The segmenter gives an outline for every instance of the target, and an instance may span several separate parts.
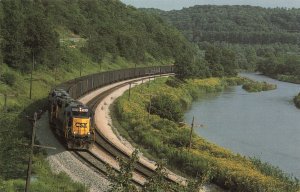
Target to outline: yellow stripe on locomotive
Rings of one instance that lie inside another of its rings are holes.
[[[71,130],[74,135],[79,136],[85,136],[89,135],[91,130],[90,127],[90,119],[80,118],[73,118],[73,124]]]

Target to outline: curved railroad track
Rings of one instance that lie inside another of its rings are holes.
[[[105,174],[107,170],[106,168],[107,163],[117,171],[119,171],[119,167],[116,158],[119,157],[126,159],[130,159],[131,153],[122,149],[116,145],[108,138],[97,128],[95,130],[95,143],[92,150],[86,151],[73,151],[74,155],[86,164],[92,167],[96,171]],[[150,80],[149,76],[146,77],[138,78],[139,79],[127,80],[126,82],[122,82],[94,96],[87,101],[85,101],[88,106],[95,112],[95,117],[97,114],[96,110],[101,101],[102,101],[112,93],[117,90],[124,87],[139,81]],[[136,185],[141,186],[145,183],[148,178],[154,175],[156,166],[153,164],[149,166],[149,163],[146,163],[140,158],[135,167],[132,180]],[[166,178],[166,180],[170,182],[174,182],[180,184],[185,184],[185,180],[180,177],[180,181],[177,176],[168,171]],[[94,152],[96,151],[100,152],[100,154]],[[152,78],[155,76],[151,76]]]

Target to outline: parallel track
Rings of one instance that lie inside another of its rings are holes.
[[[131,158],[126,153],[117,147],[109,140],[97,129],[95,129],[95,146],[102,151],[105,151],[110,156],[115,159],[119,157],[126,159]],[[105,162],[95,155],[90,151],[73,151],[74,155],[97,172],[106,175],[107,172],[106,167],[106,162]],[[87,104],[95,113],[95,111],[99,103],[109,95],[116,90],[129,84],[130,83],[134,83],[142,80],[149,79],[149,75],[148,77],[141,78],[126,82],[113,87],[101,93],[90,100]],[[134,172],[139,175],[140,175],[146,179],[154,175],[155,171],[147,166],[138,161],[135,166]],[[138,186],[142,186],[144,184],[139,181],[133,179],[132,181]],[[177,182],[167,177],[166,176],[166,180],[170,182]]]

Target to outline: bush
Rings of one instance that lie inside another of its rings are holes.
[[[259,92],[264,91],[273,90],[277,88],[277,85],[273,84],[271,84],[264,82],[259,82],[254,81],[244,84],[242,88],[249,92]]]
[[[14,74],[10,73],[4,73],[1,78],[1,82],[2,81],[7,84],[7,85],[12,86],[15,84],[16,80],[16,78]]]
[[[153,114],[159,115],[161,118],[165,118],[170,120],[173,121],[178,122],[183,120],[183,113],[182,108],[180,102],[175,101],[171,96],[167,95],[160,95],[153,97],[151,100],[151,106],[149,102],[148,111],[150,106],[150,112]]]
[[[166,82],[167,85],[171,87],[177,88],[181,86],[180,85],[184,84],[182,83],[184,82],[179,79],[175,77],[170,77]]]

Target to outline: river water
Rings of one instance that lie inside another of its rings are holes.
[[[193,103],[192,107],[185,113],[185,120],[190,123],[195,115],[195,124],[204,124],[204,127],[195,128],[195,132],[210,141],[224,147],[232,150],[233,152],[248,156],[260,158],[263,162],[268,162],[278,167],[287,173],[300,179],[300,110],[295,107],[292,100],[294,96],[300,92],[300,85],[278,81],[261,75],[250,73],[242,73],[241,76],[245,76],[258,81],[265,81],[270,83],[277,84],[277,90],[255,93],[248,93],[239,86],[231,87],[220,93],[210,93],[203,96],[197,101]]]

